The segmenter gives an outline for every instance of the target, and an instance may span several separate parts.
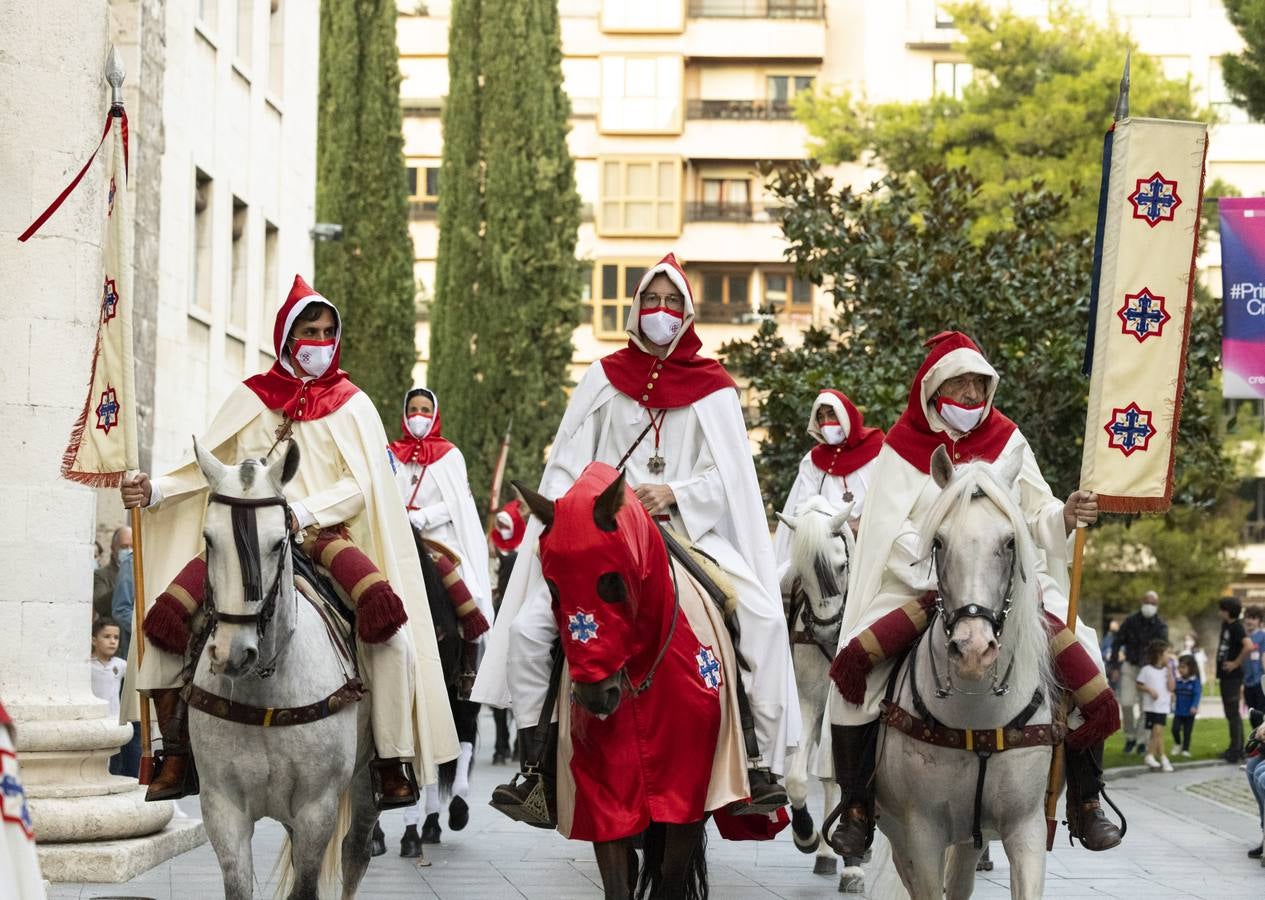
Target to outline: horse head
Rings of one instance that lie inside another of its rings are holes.
[[[626,484],[623,474],[603,463],[591,463],[565,495],[553,502],[516,482],[517,487],[534,514],[545,526],[539,541],[541,567],[549,589],[576,701],[594,715],[610,715],[619,707],[625,682],[654,673],[655,657],[668,625],[674,588],[664,546],[652,520]]]
[[[851,560],[855,545],[849,520],[854,503],[848,501],[839,512],[822,495],[814,494],[798,504],[794,517],[777,513],[777,518],[791,530],[791,566],[808,598],[812,615],[820,622],[833,620],[839,615],[846,600]]]
[[[194,440],[196,460],[211,489],[203,529],[207,567],[209,608],[211,615],[211,633],[206,646],[211,674],[233,678],[255,670],[260,657],[273,660],[288,635],[279,632],[293,629],[295,623],[283,605],[281,621],[273,622],[281,595],[290,596],[293,592],[291,581],[289,510],[282,493],[283,486],[295,475],[299,462],[299,448],[289,441],[284,454],[270,464],[265,459],[248,459],[234,466],[224,464]]]
[[[931,458],[931,476],[941,491],[929,513],[922,540],[935,568],[939,594],[937,602],[938,624],[946,636],[950,664],[961,678],[978,682],[997,665],[1005,640],[1011,645],[1012,659],[1031,657],[1038,677],[1048,681],[1048,653],[1034,581],[1035,547],[1013,492],[1022,461],[1017,458],[995,465],[977,461],[955,470],[945,449],[939,446]]]

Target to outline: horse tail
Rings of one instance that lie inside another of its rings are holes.
[[[270,880],[274,880],[276,885],[273,896],[273,900],[280,900],[290,895],[294,888],[295,876],[292,859],[292,842],[288,832],[283,838],[279,853],[270,876]]]
[[[643,865],[638,879],[635,861],[630,865],[630,881],[637,880],[636,897],[641,900],[660,896],[664,888],[663,879],[663,866],[667,842],[667,827],[662,823],[652,822],[645,832],[643,838]],[[691,852],[684,871],[683,897],[687,900],[708,900],[709,890],[706,856],[706,829],[700,829],[698,839]]]
[[[457,770],[457,760],[452,760],[442,763],[438,767],[438,787],[441,799],[446,800],[451,797]]]

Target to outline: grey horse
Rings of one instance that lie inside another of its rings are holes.
[[[255,822],[268,816],[284,824],[289,837],[278,862],[279,895],[287,889],[290,900],[316,900],[341,888],[342,898],[353,898],[370,861],[370,835],[377,816],[368,772],[372,750],[367,703],[344,702],[331,714],[314,721],[280,727],[246,724],[211,715],[191,704],[189,728],[201,781],[201,803],[206,831],[221,866],[226,900],[251,900],[254,883],[251,843]],[[213,602],[212,629],[196,664],[193,687],[245,707],[276,710],[306,706],[335,695],[355,671],[334,646],[326,619],[294,588],[290,529],[282,489],[298,470],[299,450],[292,442],[274,463],[252,459],[235,466],[224,464],[195,442],[196,458],[211,490],[204,523],[210,597]],[[255,587],[247,597],[246,581]]]
[[[1035,731],[1051,723],[1051,699],[1056,689],[1037,587],[1038,556],[1022,514],[1007,487],[1018,473],[975,462],[955,471],[942,447],[933,454],[931,475],[942,490],[930,511],[923,537],[928,563],[936,566],[941,608],[899,671],[893,700],[905,711],[918,708],[914,687],[926,711],[945,727],[1002,733],[1008,746],[1019,731],[1011,726],[1034,703],[1036,707],[1025,721]],[[926,743],[889,724],[885,729],[877,773],[877,797],[882,813],[878,824],[891,845],[892,858],[903,885],[912,897],[968,898],[973,891],[977,861],[982,852],[974,843],[976,790],[982,776],[979,824],[983,840],[1000,837],[1009,861],[1012,898],[1037,898],[1044,892],[1046,828],[1043,805],[1052,747],[1036,738],[991,754],[983,768],[976,752]]]

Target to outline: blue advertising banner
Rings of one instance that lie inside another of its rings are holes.
[[[1265,198],[1221,198],[1219,202],[1223,290],[1223,395],[1228,398],[1249,399],[1265,397]]]

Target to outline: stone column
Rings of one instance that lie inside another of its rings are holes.
[[[8,125],[0,133],[0,286],[0,570],[5,576],[0,597],[0,696],[17,724],[17,741],[45,877],[55,881],[121,881],[201,841],[201,827],[185,819],[173,826],[171,803],[146,804],[136,780],[108,775],[107,760],[130,737],[131,727],[118,724],[91,691],[89,672],[94,491],[59,479],[59,466],[70,430],[84,401],[97,324],[102,266],[104,183],[100,158],[62,208],[24,245],[15,238],[76,173],[100,135],[109,98],[103,75],[108,51],[107,0],[44,0],[37,4],[0,0],[5,35],[0,60],[0,116]]]

